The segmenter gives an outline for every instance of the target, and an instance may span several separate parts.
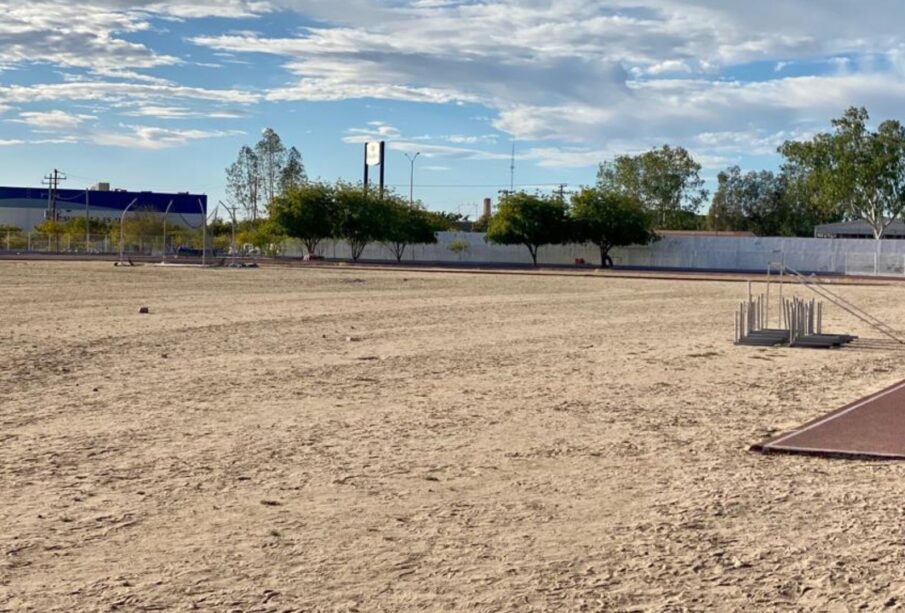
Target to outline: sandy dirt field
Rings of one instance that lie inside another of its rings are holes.
[[[733,347],[732,310],[744,295],[744,284],[557,277],[465,275],[325,269],[195,270],[89,264],[1,262],[0,284],[0,610],[422,611],[877,610],[905,604],[905,464],[756,455],[747,446],[905,378],[904,353],[830,306],[827,328],[868,338],[838,352]],[[905,284],[839,290],[899,328],[905,328]]]

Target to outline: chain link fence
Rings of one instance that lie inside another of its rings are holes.
[[[8,231],[0,233],[0,251],[11,253],[60,254],[72,254],[107,255],[120,253],[120,237],[107,234],[74,235],[70,234],[50,234],[38,232],[25,232]],[[130,255],[159,256],[164,254],[162,235],[157,237],[127,237],[124,242],[123,252]],[[194,249],[194,244],[175,244],[175,241],[168,241],[167,254],[174,254],[180,249]]]

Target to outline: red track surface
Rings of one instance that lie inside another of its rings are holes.
[[[788,453],[834,457],[890,459],[905,459],[905,380],[884,390],[848,405],[797,429],[754,446],[753,450],[769,453]]]

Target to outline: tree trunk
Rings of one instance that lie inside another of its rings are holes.
[[[532,258],[533,263],[534,267],[537,267],[537,258],[538,246],[531,245],[527,245]]]
[[[365,243],[351,242],[350,240],[349,245],[350,245],[353,262],[357,263],[359,259],[362,254],[364,249],[367,245],[366,241]]]
[[[597,245],[599,246],[600,254],[601,268],[605,269],[613,267],[613,263],[611,258],[609,256],[612,246],[606,243],[601,243]]]
[[[319,240],[308,240],[302,241],[309,255],[315,255],[318,246],[321,241]]]

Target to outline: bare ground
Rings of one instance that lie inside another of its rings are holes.
[[[0,284],[0,610],[268,610],[381,611],[430,610],[876,610],[905,603],[905,464],[756,456],[747,446],[905,377],[904,353],[830,307],[829,328],[867,337],[850,349],[830,352],[732,347],[732,310],[745,291],[742,284],[642,280],[281,269],[242,270],[116,269],[106,264],[1,262]],[[898,326],[905,308],[905,286],[841,288],[842,293]]]

